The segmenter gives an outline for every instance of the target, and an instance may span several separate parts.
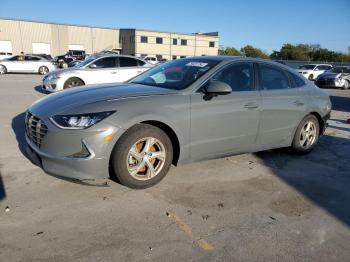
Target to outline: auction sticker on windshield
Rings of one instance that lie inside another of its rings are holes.
[[[204,67],[208,65],[208,63],[196,62],[190,62],[185,65],[187,66],[200,67]]]

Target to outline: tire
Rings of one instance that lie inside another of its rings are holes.
[[[313,74],[311,74],[310,76],[309,74],[308,80],[313,81]]]
[[[65,83],[63,88],[66,89],[74,87],[79,86],[85,85],[83,81],[79,78],[75,77],[71,77],[73,78],[69,78]]]
[[[7,69],[4,65],[0,65],[0,74],[6,74],[7,73]]]
[[[38,73],[41,75],[46,75],[49,71],[48,67],[44,66],[40,66],[42,67],[39,67]]]
[[[347,80],[345,80],[345,82],[343,86],[342,85],[342,89],[344,89],[345,90],[350,88],[350,82]]]
[[[292,144],[292,148],[294,152],[301,154],[305,154],[311,152],[312,150],[316,145],[318,141],[320,132],[320,127],[318,119],[313,115],[310,114],[305,117],[300,123],[296,131]],[[307,125],[312,124],[309,126]]]
[[[136,189],[143,189],[154,185],[160,182],[165,177],[171,166],[173,158],[173,151],[172,142],[164,131],[154,126],[146,124],[137,124],[125,132],[117,142],[113,150],[111,158],[111,165],[116,177],[120,183],[128,187]],[[151,141],[152,139],[151,146],[147,147],[147,141]],[[148,167],[151,165],[154,172]]]

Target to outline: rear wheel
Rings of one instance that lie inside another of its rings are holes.
[[[310,152],[315,146],[318,142],[320,129],[318,119],[313,115],[308,115],[302,120],[297,129],[293,140],[292,147],[295,152],[303,154],[306,153]]]
[[[7,73],[7,69],[4,65],[0,65],[0,74],[6,74]]]
[[[161,181],[165,176],[170,168],[173,158],[173,149],[171,141],[167,135],[160,129],[151,125],[145,124],[137,124],[129,129],[118,141],[112,153],[111,162],[114,172],[117,178],[122,184],[131,188],[140,189],[149,187],[154,185]]]
[[[40,73],[38,74],[44,75],[48,73],[49,71],[48,67],[44,66],[41,66],[38,71]]]
[[[308,78],[311,82],[313,79],[313,75],[311,73]]]
[[[79,78],[74,77],[69,79],[65,82],[64,87],[64,89],[72,88],[73,87],[80,86],[84,85],[84,82]]]

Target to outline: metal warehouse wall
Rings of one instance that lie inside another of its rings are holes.
[[[88,53],[96,52],[108,49],[120,48],[119,39],[119,30],[115,29],[95,28],[82,26],[66,25],[36,22],[11,20],[9,19],[0,19],[0,41],[11,41],[13,54],[18,54],[23,51],[25,53],[33,53],[32,43],[37,43],[50,44],[51,55],[55,56],[64,53],[69,49],[69,45],[76,45],[83,46],[85,51]]]

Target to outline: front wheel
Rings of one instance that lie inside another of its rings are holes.
[[[4,65],[0,65],[0,74],[6,74],[7,73],[7,69]]]
[[[73,87],[80,86],[84,85],[84,82],[79,78],[74,77],[69,79],[65,82],[64,87],[64,89],[72,88]]]
[[[349,89],[350,87],[350,82],[347,80],[345,80],[344,85],[341,87],[344,89]]]
[[[40,75],[46,75],[49,71],[48,67],[45,66],[41,66],[38,71]]]
[[[298,153],[303,154],[310,152],[315,146],[318,142],[320,129],[318,119],[313,115],[308,115],[302,120],[297,129],[293,140],[292,147],[293,150]]]
[[[311,73],[308,78],[310,81],[313,81],[313,75]]]
[[[125,132],[116,144],[111,157],[111,162],[113,170],[117,178],[122,184],[131,188],[140,189],[146,188],[154,185],[161,181],[164,178],[171,166],[173,158],[173,149],[171,141],[167,135],[160,129],[154,126],[146,124],[137,124]]]

